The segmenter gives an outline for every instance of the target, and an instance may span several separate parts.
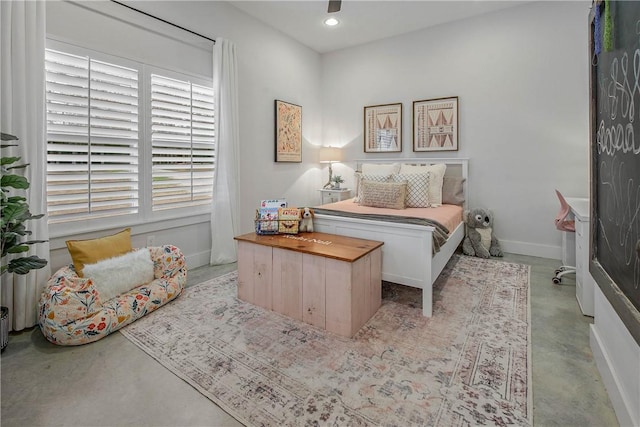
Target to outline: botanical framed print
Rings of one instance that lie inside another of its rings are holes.
[[[275,162],[302,162],[302,107],[297,105],[279,100],[275,100]]]
[[[427,100],[413,101],[413,151],[417,152],[440,151],[454,151],[458,150],[458,97],[450,97]]]
[[[402,152],[402,103],[397,103],[364,107],[364,152],[376,153],[377,152]]]

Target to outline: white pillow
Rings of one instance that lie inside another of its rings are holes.
[[[83,271],[85,278],[91,278],[99,294],[100,299],[103,303],[138,286],[149,283],[154,280],[154,264],[151,259],[150,252],[147,248],[143,248],[125,254],[120,256],[102,260],[94,264],[85,265]]]
[[[442,190],[445,171],[446,173],[446,164],[422,165],[416,165],[402,164],[400,170],[400,174],[421,174],[428,173],[430,174],[429,181],[429,207],[437,207],[442,205]]]
[[[363,175],[390,175],[399,172],[400,168],[400,163],[386,164],[381,164],[365,163],[361,165],[361,171]]]

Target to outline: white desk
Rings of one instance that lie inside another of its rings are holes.
[[[595,282],[589,271],[590,213],[589,198],[573,198],[569,197],[565,199],[571,207],[571,211],[575,220],[575,256],[576,276],[576,297],[583,314],[589,316],[594,316],[594,296]],[[571,233],[565,233],[563,240],[563,245],[566,246],[571,245],[571,237],[566,235]],[[563,246],[563,257],[567,250]],[[563,258],[563,263],[566,262]]]

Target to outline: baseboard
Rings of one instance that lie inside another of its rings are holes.
[[[620,426],[622,427],[634,425],[631,414],[628,409],[623,395],[620,390],[619,382],[615,370],[612,369],[612,364],[605,348],[600,338],[597,329],[593,323],[590,327],[590,345],[595,362],[611,401]]]
[[[556,246],[531,243],[516,241],[500,240],[501,246],[503,251],[509,253],[553,259],[562,259],[562,246]]]
[[[185,255],[187,266],[188,269],[192,269],[210,264],[211,251],[209,250],[193,254]]]

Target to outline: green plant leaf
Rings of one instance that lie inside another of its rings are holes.
[[[12,204],[5,207],[2,212],[4,221],[9,222],[20,218],[29,212],[29,208],[27,204],[24,203],[20,204]]]
[[[1,185],[0,192],[0,203],[1,213],[0,222],[2,263],[0,273],[10,272],[18,274],[26,274],[31,270],[41,268],[48,264],[46,260],[36,256],[21,256],[29,250],[30,245],[47,242],[44,240],[31,240],[20,242],[23,236],[28,236],[33,233],[25,228],[24,223],[28,220],[36,220],[42,218],[44,214],[33,215],[29,210],[29,206],[25,197],[18,195],[9,195],[12,189],[24,190],[30,188],[28,178],[9,172],[15,169],[26,169],[30,164],[16,164],[22,159],[19,157],[9,156],[0,158]],[[6,143],[5,141],[13,142],[19,140],[16,136],[0,132],[1,141],[0,148],[14,147],[19,145],[14,143]],[[9,254],[13,254],[9,263],[5,265],[5,257]]]
[[[18,138],[16,136],[9,134],[1,132],[0,133],[0,139],[3,141],[18,140]]]
[[[20,196],[12,196],[7,198],[7,202],[10,203],[15,203],[28,200],[24,197]]]
[[[31,233],[32,232],[26,230],[24,224],[20,223],[14,223],[4,227],[3,230],[4,231],[3,236],[5,235],[9,236],[12,235],[21,236],[30,235]]]
[[[29,245],[43,243],[47,242],[49,240],[28,240],[30,241],[21,242],[21,244],[25,245]]]
[[[4,241],[4,245],[5,245],[2,249],[2,255],[3,257],[8,254],[8,251],[9,249],[17,244],[17,238],[13,237]]]
[[[2,257],[6,256],[8,252],[8,249],[16,245],[17,243],[17,239],[16,237],[12,237],[3,242],[2,255]]]
[[[12,260],[10,262],[7,269],[10,273],[11,272],[18,274],[27,274],[31,270],[43,268],[47,265],[47,261],[39,257],[34,255],[35,256],[24,257]]]
[[[20,244],[20,245],[13,246],[7,249],[6,253],[10,253],[12,254],[26,252],[30,249],[29,248],[27,245]]]
[[[7,231],[2,234],[4,239],[6,240],[13,239],[17,239],[20,235],[20,234],[13,231]]]
[[[18,189],[25,189],[29,188],[29,184],[28,180],[24,177],[17,175],[3,175],[1,179],[1,185],[3,188],[10,187]]]
[[[30,213],[30,217],[26,219],[30,220],[34,220],[39,219],[45,216],[44,215],[44,214],[31,215]]]
[[[0,161],[0,165],[5,165],[14,163],[20,160],[22,158],[20,157],[2,157]]]
[[[28,164],[24,164],[13,166],[6,168],[8,170],[19,169],[23,169],[25,168],[30,164],[26,163]]]

